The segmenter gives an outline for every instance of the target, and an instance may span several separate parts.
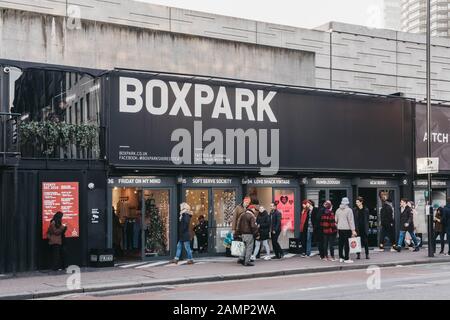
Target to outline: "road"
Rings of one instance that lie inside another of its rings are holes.
[[[296,299],[357,299],[448,299],[450,295],[450,263],[430,264],[408,266],[400,266],[378,269],[380,271],[354,270],[276,277],[218,282],[213,282],[142,289],[138,291],[134,290],[127,291],[103,292],[92,294],[80,294],[57,297],[51,299],[86,300],[103,299],[112,300],[204,300],[243,300],[247,299],[256,300],[266,300],[279,299],[283,300]],[[371,289],[367,288],[369,282]]]

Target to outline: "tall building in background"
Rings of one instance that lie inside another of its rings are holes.
[[[401,15],[402,31],[416,33],[426,33],[426,6],[427,0],[401,0]],[[431,30],[432,36],[441,36],[450,37],[450,0],[431,0]]]
[[[383,12],[384,28],[386,29],[397,30],[397,31],[401,30],[402,25],[400,17],[401,17],[402,0],[384,0],[383,7]]]

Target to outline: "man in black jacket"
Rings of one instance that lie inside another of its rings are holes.
[[[271,228],[270,230],[273,250],[274,250],[276,260],[277,259],[279,259],[283,258],[283,252],[278,242],[278,239],[281,232],[281,220],[282,216],[280,212],[279,210],[278,212],[276,205],[272,202],[270,206],[271,211],[270,215],[271,221]]]
[[[398,252],[400,252],[404,241],[406,232],[409,232],[414,243],[415,248],[414,251],[419,251],[419,242],[415,235],[414,230],[413,216],[412,209],[407,205],[408,201],[407,199],[401,199],[400,204],[401,211],[400,218],[400,233],[399,237],[398,246],[396,247]]]
[[[381,228],[380,235],[380,246],[379,244],[380,249],[384,249],[384,241],[387,235],[392,245],[391,251],[395,252],[396,250],[395,232],[394,219],[394,214],[393,209],[386,193],[381,193],[380,196],[382,203],[382,207],[380,211]]]
[[[309,201],[309,206],[312,211],[311,215],[312,219],[313,229],[313,239],[316,244],[318,247],[319,253],[319,257],[323,257],[323,236],[322,231],[320,225],[320,220],[321,216],[324,212],[324,206],[320,209],[316,207],[314,201],[310,200]]]

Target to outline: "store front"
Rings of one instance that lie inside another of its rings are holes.
[[[391,203],[394,210],[394,217],[395,221],[399,221],[400,211],[399,212],[400,191],[399,180],[377,179],[360,179],[358,178],[353,180],[353,184],[356,185],[356,197],[360,196],[364,198],[365,204],[369,210],[369,238],[368,236],[369,246],[377,246],[380,242],[379,235],[380,237],[380,212],[382,207],[381,194],[386,194],[388,197],[388,201]]]
[[[333,211],[337,210],[340,204],[343,197],[348,197],[351,203],[353,203],[351,179],[329,178],[305,178],[301,181],[305,186],[306,198],[312,200],[316,207],[321,207],[326,200],[331,200],[333,207]]]
[[[193,213],[190,230],[194,254],[223,254],[226,250],[223,242],[228,232],[231,232],[231,228],[233,213],[235,208],[242,200],[242,187],[239,179],[234,177],[190,177],[182,179],[181,194],[181,201],[189,204]]]
[[[175,178],[150,176],[152,177],[108,177],[108,201],[109,205],[108,224],[108,247],[113,248],[118,260],[145,260],[153,258],[170,256],[174,253],[177,239],[177,230],[176,189]]]
[[[417,216],[414,221],[417,232],[423,234],[427,234],[427,222],[425,210],[426,197],[426,193],[428,186],[428,182],[425,180],[415,180],[414,183],[414,201],[416,206]],[[432,180],[432,206],[435,207],[437,206],[442,207],[446,205],[446,200],[450,192],[450,182],[447,180]]]
[[[246,178],[242,179],[242,183],[246,186],[246,194],[250,196],[253,199],[258,199],[260,205],[263,206],[270,214],[270,204],[272,203],[276,204],[277,208],[282,213],[282,219],[281,223],[282,231],[279,238],[279,243],[283,249],[289,249],[289,238],[293,238],[299,234],[300,200],[300,192],[298,180],[293,178],[273,177],[264,178],[259,177],[257,178]]]

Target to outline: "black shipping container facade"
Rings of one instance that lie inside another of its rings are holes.
[[[146,196],[156,192],[169,195],[170,210],[167,234],[167,255],[173,254],[176,237],[176,217],[178,204],[201,191],[206,199],[213,199],[218,193],[231,195],[237,204],[246,193],[258,192],[274,199],[291,200],[295,210],[293,214],[293,235],[297,237],[301,199],[312,198],[319,204],[325,199],[346,196],[353,200],[361,191],[371,197],[375,213],[379,206],[377,193],[384,190],[391,192],[396,203],[402,197],[412,198],[415,162],[414,131],[414,101],[398,97],[318,91],[312,89],[222,80],[188,81],[177,75],[164,75],[141,72],[114,71],[101,76],[101,129],[100,140],[102,160],[20,160],[17,175],[17,209],[14,205],[14,169],[1,168],[0,257],[0,273],[16,272],[48,268],[48,245],[42,238],[42,182],[79,182],[80,237],[68,239],[69,263],[87,267],[90,249],[113,248],[113,208],[117,201],[112,193],[116,189],[129,187],[141,194],[139,206],[146,205]],[[253,149],[243,141],[243,162],[237,147],[227,154],[227,135],[236,133],[236,142],[241,133],[255,134],[258,139],[258,148]],[[217,248],[228,225],[225,221],[217,222],[212,216],[209,222],[215,233],[210,238],[215,244],[208,243],[212,252],[221,253]],[[267,159],[273,150],[279,150],[279,171],[269,176],[260,177],[260,168],[267,168]],[[212,137],[223,137],[221,147],[214,152],[225,154],[209,164],[205,161]],[[183,133],[193,137],[190,145],[184,145],[190,156],[185,158],[183,152],[173,157],[174,149],[182,140]],[[153,258],[152,253],[147,253],[142,239],[142,258]],[[195,156],[197,150],[202,150],[201,161]],[[212,200],[207,204],[210,211],[215,210]],[[211,135],[209,140],[205,138],[206,131]],[[226,130],[243,129],[239,132]],[[255,149],[258,156],[253,158]]]

